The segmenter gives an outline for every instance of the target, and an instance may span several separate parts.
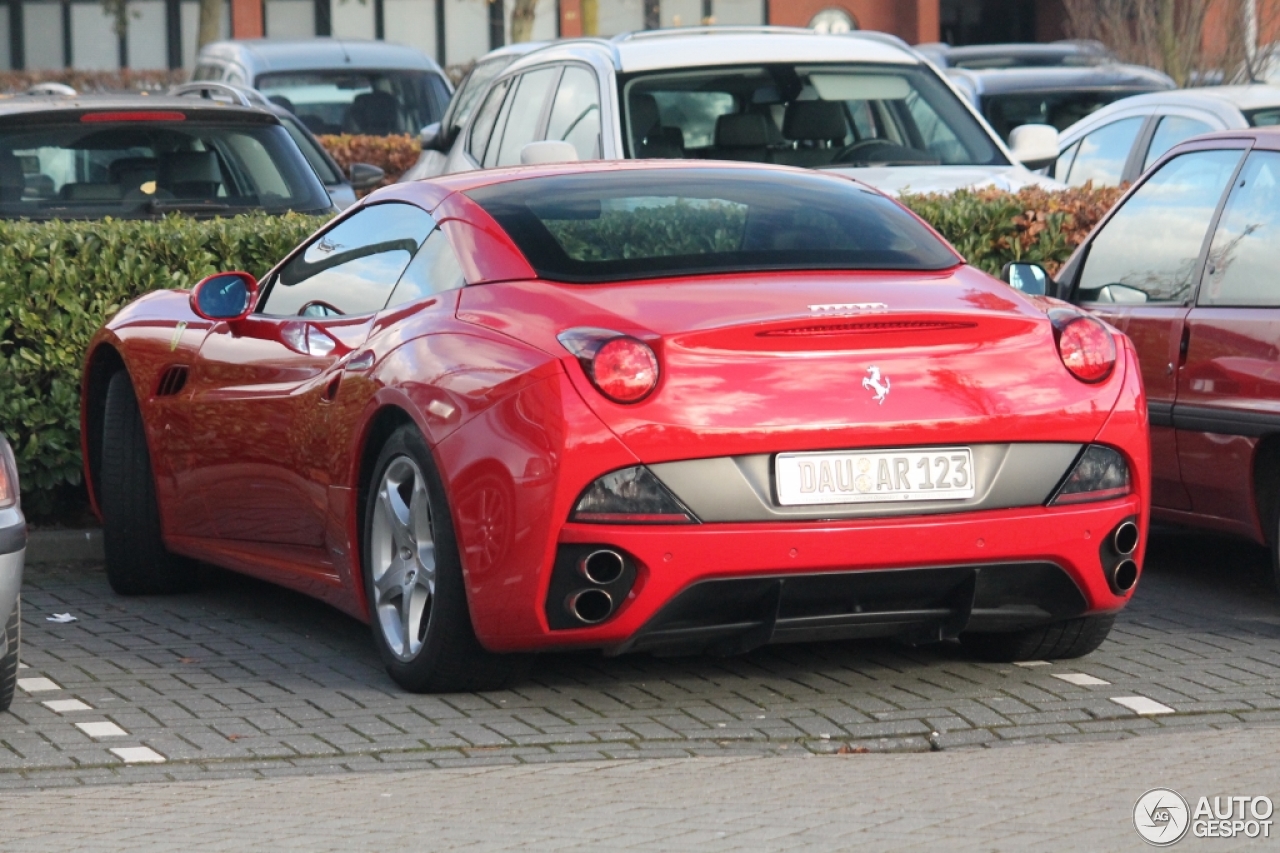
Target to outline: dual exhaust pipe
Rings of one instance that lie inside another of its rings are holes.
[[[1111,569],[1109,579],[1114,590],[1120,593],[1128,592],[1136,583],[1138,576],[1138,569],[1133,556],[1139,542],[1139,529],[1133,521],[1124,521],[1116,528],[1111,537],[1111,546],[1121,558]]]
[[[615,608],[614,598],[608,591],[602,588],[615,583],[623,577],[626,566],[623,556],[612,549],[600,549],[584,555],[576,564],[576,574],[595,586],[571,592],[565,599],[565,610],[582,624],[593,625],[602,622],[612,614]]]

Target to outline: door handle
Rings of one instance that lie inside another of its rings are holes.
[[[1179,345],[1178,362],[1179,369],[1185,365],[1189,347],[1190,330],[1188,326],[1184,326],[1182,330]]]

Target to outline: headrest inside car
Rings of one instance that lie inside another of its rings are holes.
[[[215,152],[210,151],[200,152],[173,152],[162,155],[159,161],[158,180],[161,186],[171,188],[176,185],[199,183],[217,184],[222,182],[222,177]]]
[[[716,127],[716,146],[723,148],[737,148],[760,147],[768,145],[769,136],[765,118],[757,113],[745,113],[718,116]]]
[[[843,111],[842,103],[835,101],[795,101],[787,106],[783,124],[783,135],[790,140],[843,140],[847,135],[848,127]]]

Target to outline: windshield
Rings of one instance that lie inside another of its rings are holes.
[[[984,96],[982,100],[982,111],[994,130],[1006,141],[1012,129],[1026,124],[1049,124],[1061,131],[1093,112],[1117,100],[1152,90],[1145,89],[1115,90],[1117,89],[1043,92],[1030,92]]]
[[[0,213],[3,217],[58,218],[157,215],[176,210],[230,214],[249,209],[319,211],[332,207],[326,192],[283,128],[277,125],[231,126],[185,121],[82,122],[38,126],[30,129],[0,129]]]
[[[584,284],[682,275],[773,270],[933,270],[950,268],[961,262],[947,246],[914,217],[888,198],[845,179],[772,170],[759,172],[712,166],[692,169],[641,169],[568,174],[499,183],[466,193],[500,223],[542,278]]]
[[[1009,165],[987,131],[948,87],[929,70],[920,66],[774,64],[710,70],[701,69],[634,75],[623,82],[624,126],[629,156],[637,158],[700,158],[769,162],[810,168],[885,165]]]
[[[439,120],[449,96],[443,80],[433,71],[313,71],[263,74],[257,78],[256,87],[274,102],[290,110],[315,134],[351,133],[376,135],[417,134],[427,125]]]

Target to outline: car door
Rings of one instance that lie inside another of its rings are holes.
[[[191,420],[196,449],[188,483],[202,490],[219,539],[316,549],[312,557],[323,562],[330,474],[331,405],[342,381],[346,358],[366,340],[377,311],[382,310],[406,267],[435,224],[429,215],[415,205],[384,203],[363,208],[317,236],[267,279],[256,313],[234,326],[218,323],[205,338],[192,371]]]
[[[1072,301],[1086,307],[1129,335],[1137,350],[1150,412],[1153,461],[1153,504],[1172,509],[1189,509],[1191,504],[1179,470],[1177,442],[1172,426],[1172,409],[1177,393],[1175,372],[1183,328],[1212,222],[1243,152],[1238,148],[1201,150],[1180,154],[1163,163],[1121,204],[1082,249],[1080,265],[1074,275]]]
[[[1280,152],[1255,149],[1248,154],[1221,214],[1204,267],[1195,306],[1187,319],[1186,358],[1178,378],[1178,395],[1174,413],[1183,476],[1196,514],[1233,521],[1255,532],[1254,453],[1260,436],[1280,433],[1280,209]],[[1255,484],[1260,490],[1275,489],[1275,482]]]

